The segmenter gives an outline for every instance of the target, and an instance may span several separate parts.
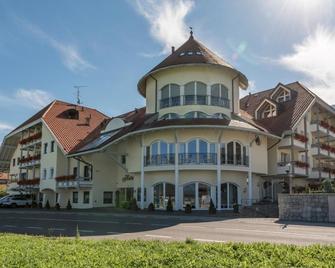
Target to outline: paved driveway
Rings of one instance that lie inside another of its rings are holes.
[[[279,222],[273,218],[229,218],[219,217],[185,216],[152,215],[115,213],[87,211],[54,211],[23,209],[0,209],[0,232],[55,236],[75,236],[77,225],[82,238],[95,239],[104,239],[108,238],[121,239],[156,239],[168,241],[179,240],[183,241],[187,238],[205,242],[226,242],[230,241],[249,242],[257,242],[264,241],[276,243],[304,244],[320,243],[324,244],[335,243],[335,225],[329,224],[308,224]]]

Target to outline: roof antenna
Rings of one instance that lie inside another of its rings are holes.
[[[190,30],[190,37],[193,37],[193,27],[190,26],[189,28]]]
[[[80,85],[74,85],[76,86],[72,86],[78,91],[76,92],[77,96],[77,103],[78,105],[82,104],[81,100],[80,99],[80,88],[86,87],[88,86]]]

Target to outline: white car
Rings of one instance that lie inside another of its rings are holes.
[[[32,204],[32,199],[24,195],[8,195],[10,196],[6,196],[0,199],[0,206],[3,207],[18,207],[31,206]]]

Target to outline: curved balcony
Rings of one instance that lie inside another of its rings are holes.
[[[210,165],[216,165],[217,163],[217,154],[215,153],[184,153],[180,153],[179,156],[179,165],[203,165],[201,164]]]
[[[183,96],[179,96],[161,99],[160,102],[160,109],[177,106],[186,105],[208,105],[221,107],[229,109],[230,107],[230,100],[226,98],[213,96],[205,95],[185,95]]]
[[[152,166],[159,166],[174,165],[175,163],[175,154],[163,154],[159,155],[154,155],[150,157],[145,157],[144,160],[144,165],[145,167]]]

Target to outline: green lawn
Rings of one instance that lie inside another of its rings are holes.
[[[225,244],[212,243],[178,242],[167,243],[155,241],[128,241],[106,240],[97,241],[77,239],[35,237],[31,236],[0,234],[0,267],[94,267],[335,267],[335,246],[316,246],[302,247],[270,244],[266,243],[248,244],[231,243]]]

